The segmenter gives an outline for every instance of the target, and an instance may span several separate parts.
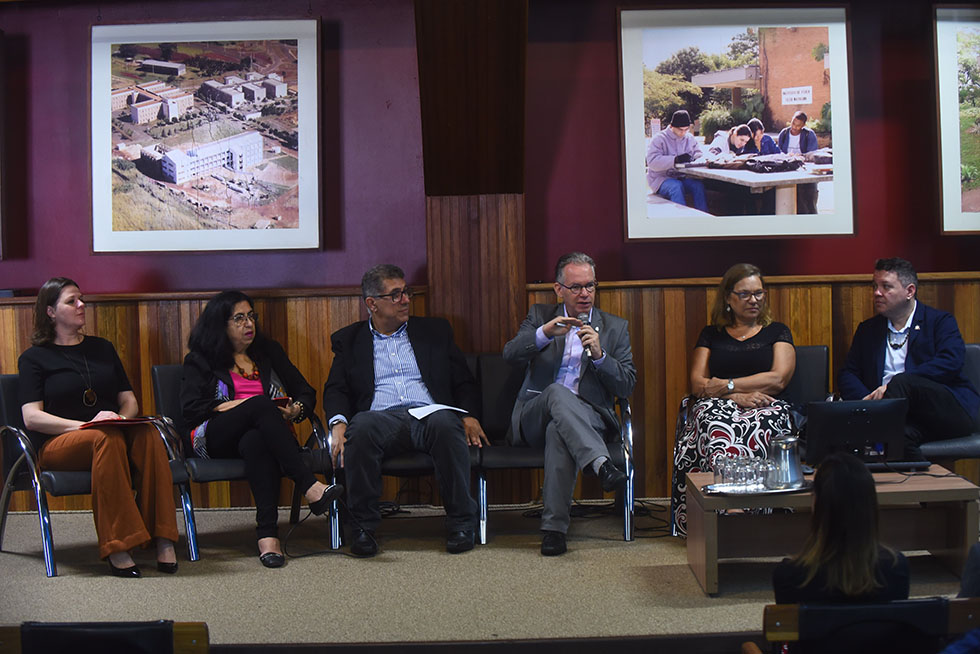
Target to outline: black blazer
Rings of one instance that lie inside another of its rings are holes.
[[[180,395],[183,423],[180,430],[185,434],[211,417],[215,408],[225,400],[218,398],[217,387],[219,381],[224,382],[228,389],[229,399],[234,399],[234,387],[229,370],[213,370],[203,354],[191,351],[184,359]],[[273,370],[287,393],[294,401],[300,401],[305,407],[306,415],[310,415],[314,409],[316,400],[315,391],[289,359],[279,343],[269,338],[263,338],[248,350],[259,370],[262,386],[268,394],[271,384]]]
[[[468,367],[464,356],[455,343],[452,328],[446,320],[440,318],[412,317],[408,320],[407,332],[424,384],[435,402],[459,407],[478,417],[480,406],[479,388]],[[327,420],[338,414],[349,420],[358,412],[370,410],[375,391],[373,338],[367,321],[360,321],[339,330],[330,336],[334,358],[323,392],[323,410]]]

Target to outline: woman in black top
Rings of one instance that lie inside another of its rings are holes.
[[[317,480],[301,459],[299,446],[289,423],[302,421],[315,407],[315,391],[290,361],[278,343],[260,335],[251,298],[238,291],[224,291],[209,301],[190,335],[189,353],[184,359],[181,398],[183,423],[193,451],[200,457],[244,458],[246,463],[246,474],[256,505],[257,537],[261,563],[267,567],[281,567],[285,562],[278,537],[278,498],[282,473],[291,478],[304,493],[314,514],[323,514],[331,502],[342,494],[343,488],[337,485],[328,486]]]
[[[102,424],[95,428],[81,429],[83,423],[135,417],[138,413],[137,401],[116,351],[109,341],[84,334],[85,304],[75,281],[59,277],[48,280],[39,291],[35,307],[33,345],[19,357],[19,389],[24,423],[38,452],[40,467],[61,470],[91,470],[92,479],[92,504],[101,557],[108,560],[112,575],[137,578],[141,575],[128,550],[155,542],[158,570],[172,574],[178,569],[173,545],[178,536],[171,475],[166,449],[156,429],[150,424],[122,425]]]
[[[786,325],[772,321],[761,271],[752,264],[736,264],[729,269],[721,280],[712,310],[712,324],[703,329],[694,350],[690,371],[692,396],[685,400],[682,412],[687,412],[687,421],[680,425],[675,440],[672,503],[673,535],[686,536],[685,473],[711,470],[712,459],[719,455],[767,457],[770,439],[778,435],[791,432],[792,427],[789,405],[774,398],[786,388],[795,368],[795,352],[790,331]]]
[[[881,545],[878,540],[878,510],[874,480],[864,463],[848,453],[835,453],[822,460],[814,479],[814,503],[809,536],[801,552],[794,558],[785,560],[774,569],[773,584],[776,603],[853,602],[878,602],[909,598],[909,567],[905,556]]]

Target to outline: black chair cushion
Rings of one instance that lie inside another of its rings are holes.
[[[432,459],[427,453],[415,451],[385,458],[382,463],[382,474],[390,476],[414,476],[432,474],[434,470]],[[480,448],[469,447],[471,468],[479,466]]]
[[[796,406],[804,406],[810,402],[817,402],[825,400],[828,394],[828,380],[829,350],[826,345],[816,345],[812,346],[799,346],[795,348],[796,354],[796,365],[794,374],[787,386],[778,397]]]
[[[926,459],[931,461],[951,459],[980,458],[980,433],[975,433],[962,438],[934,441],[922,444],[920,448],[923,455]]]
[[[205,459],[193,457],[187,459],[186,463],[192,480],[198,483],[246,479],[244,459]]]
[[[41,484],[45,491],[54,496],[61,496],[77,494],[87,494],[91,492],[91,473],[87,471],[42,471],[40,475]]]
[[[544,467],[544,449],[518,446],[497,445],[483,448],[481,454],[481,466],[485,469],[491,470],[502,469],[536,469]],[[622,448],[619,443],[609,443],[610,460],[621,469],[625,469],[625,456]]]

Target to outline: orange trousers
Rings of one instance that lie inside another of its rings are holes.
[[[160,435],[153,426],[140,424],[121,427],[109,427],[71,431],[49,439],[42,446],[39,456],[41,469],[82,471],[91,469],[93,516],[99,543],[100,558],[105,558],[114,553],[148,545],[152,538],[163,538],[176,542],[178,538],[172,477],[165,448]]]

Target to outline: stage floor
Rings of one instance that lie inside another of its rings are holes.
[[[68,621],[165,619],[208,622],[212,644],[359,643],[549,639],[747,632],[760,631],[763,606],[772,602],[771,573],[776,559],[722,563],[723,594],[707,598],[689,568],[683,540],[662,536],[653,517],[637,517],[638,539],[628,544],[621,539],[621,520],[613,514],[573,519],[567,555],[548,559],[539,554],[538,520],[517,510],[491,512],[489,544],[458,556],[445,553],[442,514],[425,507],[406,507],[410,513],[385,519],[379,532],[381,551],[377,558],[360,560],[338,553],[291,558],[283,569],[263,569],[255,555],[253,510],[202,510],[197,513],[201,561],[188,563],[183,539],[178,548],[180,571],[173,577],[155,572],[149,551],[137,554],[146,576],[133,581],[109,577],[106,564],[97,559],[91,513],[57,512],[52,518],[59,577],[47,579],[44,572],[36,514],[10,514],[0,563],[0,624],[15,624],[27,620]],[[912,556],[912,596],[952,595],[958,591],[958,580],[928,555]],[[310,518],[288,540],[289,553],[296,555],[327,547],[327,524],[324,518]],[[282,536],[288,530],[287,511],[281,513]]]

